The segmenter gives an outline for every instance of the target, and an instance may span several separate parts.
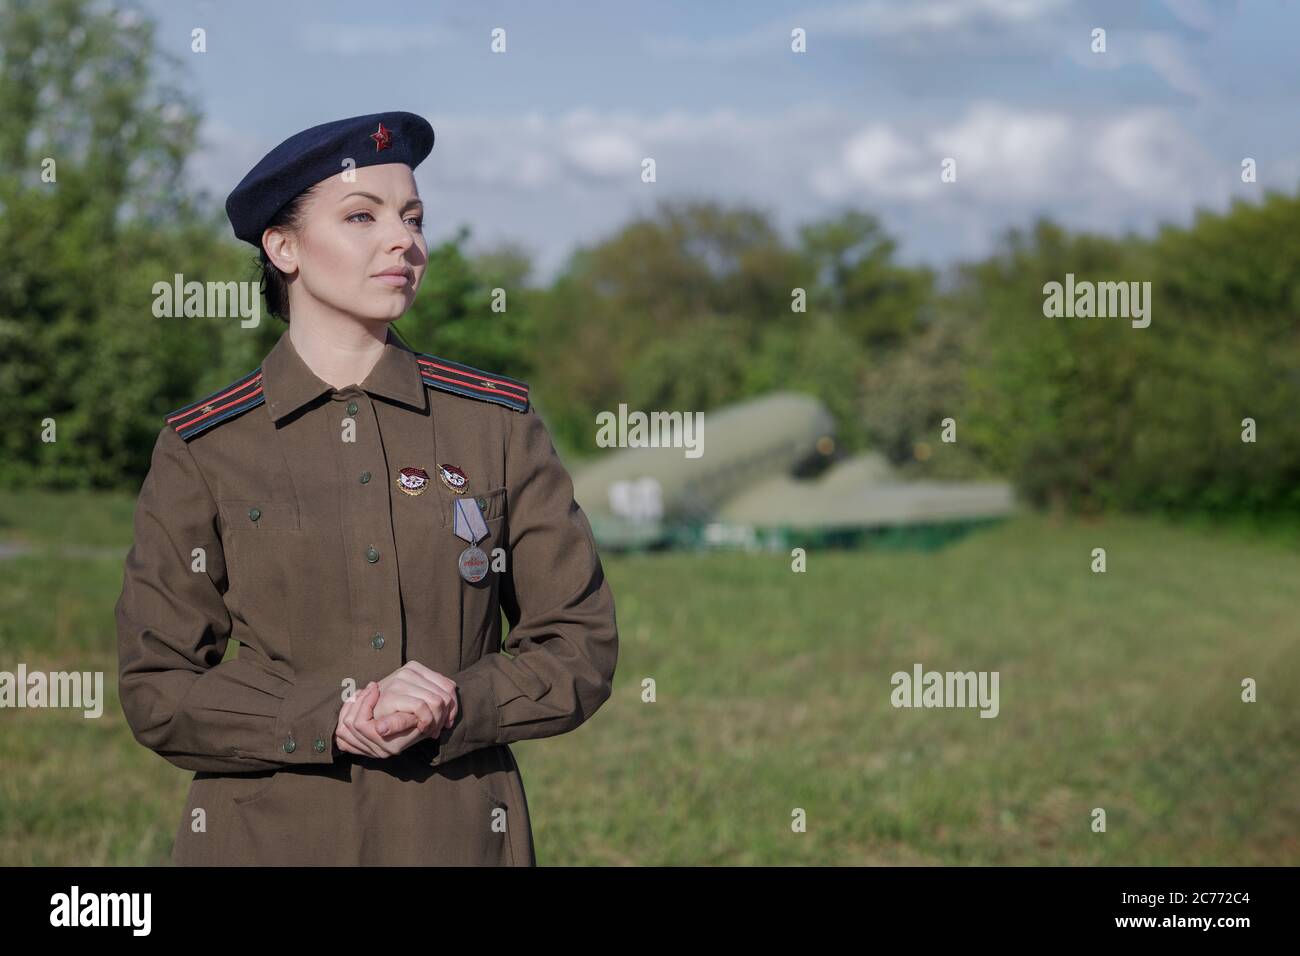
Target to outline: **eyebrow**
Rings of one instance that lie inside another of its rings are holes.
[[[379,197],[370,193],[359,191],[355,191],[346,195],[339,200],[340,203],[353,196],[362,196],[371,200],[379,205],[383,205],[384,201]],[[422,200],[417,197],[409,199],[400,207],[402,211],[416,205],[423,206]]]

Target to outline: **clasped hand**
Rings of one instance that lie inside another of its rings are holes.
[[[335,740],[341,751],[380,758],[394,756],[425,737],[437,738],[444,728],[454,725],[458,712],[457,685],[449,678],[415,661],[410,661],[379,682],[372,682],[343,702],[335,732]]]

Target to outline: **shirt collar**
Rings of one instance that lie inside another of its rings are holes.
[[[262,384],[269,416],[277,422],[323,394],[334,391],[333,387],[314,374],[294,348],[287,327],[262,364]],[[423,408],[425,388],[414,353],[398,340],[390,327],[381,356],[365,380],[356,386],[367,393],[396,401],[417,408]]]

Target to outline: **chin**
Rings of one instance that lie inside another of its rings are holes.
[[[386,301],[368,301],[363,308],[357,310],[357,314],[365,318],[386,321],[392,321],[401,317],[410,306],[411,300],[405,296],[394,295],[386,297]]]

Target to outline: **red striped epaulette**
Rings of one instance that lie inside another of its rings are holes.
[[[527,411],[529,403],[528,386],[524,382],[495,373],[491,373],[427,353],[416,353],[417,363],[425,385],[462,396],[497,403],[520,412]]]
[[[227,420],[263,403],[264,397],[261,366],[232,383],[203,398],[168,413],[166,420],[182,439],[187,440],[220,422]]]

